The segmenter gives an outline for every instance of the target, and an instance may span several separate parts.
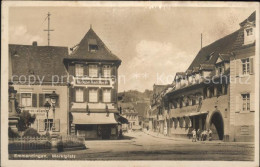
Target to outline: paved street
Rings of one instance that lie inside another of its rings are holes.
[[[224,160],[228,161],[237,160],[246,161],[253,160],[254,156],[254,145],[251,143],[227,143],[219,141],[208,142],[210,141],[192,143],[191,140],[177,140],[161,138],[154,136],[149,135],[143,132],[132,132],[124,134],[126,136],[124,140],[102,140],[86,141],[87,150],[71,151],[59,153],[60,154],[74,154],[76,157],[76,159],[89,160]]]

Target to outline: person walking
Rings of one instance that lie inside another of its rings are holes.
[[[194,128],[192,132],[193,135],[192,142],[196,142],[196,136],[197,138],[196,134],[196,130]]]

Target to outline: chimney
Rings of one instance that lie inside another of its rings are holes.
[[[37,41],[33,41],[32,46],[37,46]]]

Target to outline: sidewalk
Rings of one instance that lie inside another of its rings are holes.
[[[144,133],[153,137],[158,138],[169,140],[186,142],[201,144],[226,144],[230,145],[235,144],[233,145],[242,144],[247,144],[252,145],[255,143],[253,142],[226,142],[218,140],[209,141],[209,140],[204,141],[200,141],[192,142],[192,139],[186,138],[180,138],[172,136],[164,136],[163,134],[151,131],[143,130]]]
[[[158,138],[167,139],[167,140],[182,141],[192,141],[190,139],[186,138],[179,138],[168,136],[164,136],[163,134],[151,131],[143,130],[144,133],[151,136]]]

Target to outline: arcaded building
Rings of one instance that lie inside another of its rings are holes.
[[[255,11],[244,21],[240,25],[240,29],[202,48],[186,71],[177,73],[173,83],[175,87],[173,90],[165,94],[167,104],[164,108],[169,107],[170,124],[169,125],[170,131],[169,136],[188,137],[193,129],[207,130],[210,129],[213,131],[213,140],[236,141],[252,141],[254,140],[255,84],[255,74],[254,70],[255,54]]]

